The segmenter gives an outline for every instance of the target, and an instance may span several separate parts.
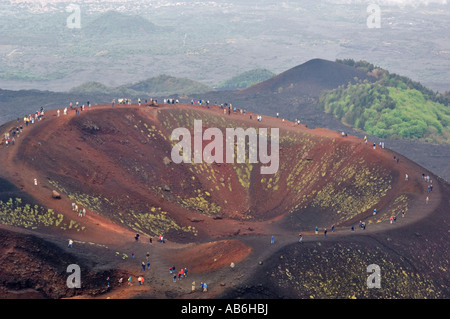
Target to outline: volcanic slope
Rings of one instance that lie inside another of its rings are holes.
[[[312,127],[321,127],[333,120],[333,116],[326,117],[328,114],[316,111],[320,95],[323,91],[333,89],[362,81],[374,82],[376,78],[368,73],[350,66],[335,62],[316,58],[294,67],[266,80],[241,90],[211,92],[192,96],[193,99],[208,99],[212,101],[226,101],[237,107],[253,112],[258,112],[267,115],[274,116],[278,112],[282,118],[291,120],[300,119]]]
[[[428,265],[419,267],[406,254],[404,246],[427,235],[432,227],[422,230],[417,224],[447,204],[448,185],[403,156],[399,162],[393,160],[394,153],[352,136],[344,137],[332,131],[308,128],[289,121],[266,117],[257,122],[255,113],[227,112],[217,106],[169,105],[154,107],[131,105],[104,105],[80,112],[57,116],[56,111],[47,111],[43,120],[26,127],[14,145],[2,146],[0,156],[3,166],[0,176],[8,186],[2,194],[0,221],[8,230],[35,236],[57,246],[60,251],[91,262],[91,279],[107,272],[113,279],[124,273],[132,276],[135,286],[113,284],[106,295],[118,298],[141,297],[185,298],[201,297],[191,293],[190,280],[174,283],[167,270],[173,265],[187,267],[192,280],[209,282],[209,292],[200,298],[217,298],[224,295],[263,296],[267,291],[270,297],[373,297],[362,292],[335,291],[330,289],[335,282],[312,279],[308,287],[301,285],[302,279],[291,275],[311,266],[320,276],[326,276],[328,269],[349,268],[347,259],[355,258],[345,253],[355,246],[358,250],[378,248],[377,260],[390,260],[391,268],[412,269],[419,280],[412,286],[405,285],[397,295],[390,289],[374,297],[411,297],[412,291],[420,291],[420,297],[448,297],[447,254],[427,258]],[[194,120],[202,120],[203,128],[219,128],[225,134],[227,128],[270,128],[279,128],[279,170],[273,175],[261,175],[261,163],[175,163],[171,161],[171,151],[176,142],[169,139],[174,128],[188,128],[194,141]],[[388,232],[404,229],[411,225],[420,229],[406,243],[400,235],[395,245],[378,247],[377,238],[395,237]],[[269,277],[281,279],[274,289],[261,289],[261,279],[278,260],[280,253],[290,255]],[[297,260],[296,242],[299,231],[304,235],[306,245],[314,245]],[[432,176],[433,188],[430,201],[426,205],[427,183],[422,178],[421,173]],[[30,289],[34,289],[46,297],[55,298],[30,278],[26,278]],[[431,244],[438,250],[448,250],[447,242],[436,236]],[[148,250],[152,267],[145,272],[139,267]],[[357,225],[363,220],[368,229],[350,232],[350,225]],[[77,293],[88,297],[100,290],[92,283],[93,288]],[[86,209],[86,216],[72,210],[72,203]],[[137,287],[137,275],[144,275],[146,285]],[[329,258],[315,260],[315,254],[324,250]],[[425,248],[419,245],[422,250],[414,251],[418,257],[429,254]],[[75,240],[75,249],[65,246],[69,238]],[[166,243],[157,243],[156,237],[164,235]],[[389,223],[391,215],[398,217],[394,226]],[[61,199],[52,198],[53,189],[61,195]],[[321,237],[313,234],[316,226],[320,228]],[[0,266],[9,272],[5,258]],[[11,248],[8,262],[16,256]],[[14,122],[2,127],[6,129],[16,126]],[[323,236],[324,227],[329,229],[328,236]],[[275,244],[270,244],[271,235],[276,237]],[[367,277],[366,269],[362,269],[362,279]],[[369,261],[361,257],[359,266]],[[231,261],[237,266],[230,273]],[[330,265],[331,255],[337,260]],[[342,274],[348,281],[349,272]],[[445,218],[440,225],[448,225]]]

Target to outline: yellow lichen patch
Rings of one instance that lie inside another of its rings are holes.
[[[72,220],[65,222],[64,215],[55,213],[54,209],[46,209],[36,205],[32,206],[28,204],[23,204],[21,198],[15,198],[14,201],[11,197],[6,203],[1,201],[0,202],[0,224],[33,229],[37,229],[41,227],[57,227],[64,230],[70,229],[71,230],[82,231],[86,230],[84,226],[80,226],[76,221]]]
[[[195,235],[197,235],[197,230],[193,227],[190,226],[186,227],[181,227],[169,216],[167,212],[163,211],[158,207],[155,212],[147,213],[138,213],[131,210],[130,214],[136,221],[135,223],[129,226],[136,231],[144,234],[151,235],[157,235],[164,234],[171,230],[181,230],[185,232],[191,232]]]

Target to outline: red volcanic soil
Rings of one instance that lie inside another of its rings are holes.
[[[219,106],[165,105],[155,107],[132,105],[102,105],[75,114],[74,109],[57,117],[56,110],[46,111],[43,120],[24,128],[14,146],[0,145],[1,178],[0,199],[5,203],[10,198],[22,198],[23,202],[42,207],[41,215],[51,208],[63,221],[59,224],[43,225],[43,217],[27,228],[16,218],[12,221],[2,214],[0,233],[2,237],[0,268],[4,278],[0,278],[0,297],[6,298],[22,292],[24,297],[62,298],[219,298],[223,296],[280,297],[305,297],[294,284],[288,287],[289,294],[281,293],[282,285],[265,295],[258,282],[270,272],[266,265],[289,268],[298,262],[292,258],[286,266],[276,265],[277,256],[283,251],[295,256],[290,245],[297,242],[299,232],[303,233],[306,243],[319,243],[330,238],[345,246],[385,237],[393,229],[412,229],[448,203],[448,184],[402,156],[398,162],[393,160],[394,152],[367,144],[353,136],[343,137],[338,133],[323,129],[312,129],[282,119],[264,117],[261,122],[256,122],[256,114],[233,112],[228,116]],[[280,128],[280,167],[276,174],[268,176],[260,174],[260,164],[176,164],[170,161],[172,145],[169,136],[174,128],[185,127],[193,131],[193,119],[202,119],[204,127],[235,127]],[[87,273],[83,289],[74,292],[65,286],[65,267],[74,263],[81,264]],[[25,259],[37,272],[17,272],[10,262]],[[188,277],[173,283],[170,266],[188,269]],[[431,280],[446,275],[446,256],[444,261],[440,260]],[[87,209],[86,215],[81,217],[71,209],[73,202]],[[434,190],[427,195],[428,183],[422,179],[422,173],[431,176]],[[201,281],[208,282],[209,293],[199,293],[198,286]],[[359,236],[352,242],[349,227],[355,225]],[[433,241],[437,249],[448,249],[446,241]],[[34,278],[37,273],[53,278],[45,283]],[[13,121],[2,127],[5,132],[18,125]],[[364,221],[368,228],[362,232],[358,226],[359,221]],[[140,264],[149,260],[151,268],[143,270]],[[61,199],[52,198],[53,189],[61,193]],[[34,242],[25,250],[18,249],[25,242]],[[144,276],[144,285],[138,286],[137,276]],[[448,296],[448,289],[442,288],[439,297]],[[269,274],[273,279],[286,274],[282,272]],[[321,236],[314,235],[314,227],[319,226]],[[74,240],[74,247],[67,248],[68,239]],[[416,269],[418,274],[426,273],[429,268]],[[394,225],[388,221],[391,216],[398,217]],[[157,241],[159,234],[164,236],[165,244]],[[190,291],[194,280],[197,286],[196,292]],[[51,260],[52,251],[60,257],[56,260]],[[325,228],[329,230],[327,239],[322,235]],[[106,277],[110,277],[110,288],[106,287]],[[396,251],[396,247],[389,247],[388,254]],[[126,283],[130,275],[133,285]],[[118,285],[119,278],[123,278],[123,285]],[[374,207],[378,212],[377,216],[372,214]],[[269,243],[272,235],[276,243]]]

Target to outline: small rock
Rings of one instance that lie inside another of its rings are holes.
[[[52,197],[56,199],[61,199],[61,195],[56,191],[54,189],[52,192]]]
[[[163,162],[165,165],[169,165],[169,164],[173,162],[171,161],[173,160],[169,159],[167,156],[163,158]]]

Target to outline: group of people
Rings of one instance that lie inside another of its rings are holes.
[[[324,228],[323,235],[324,233],[324,237],[326,237],[328,232],[328,229],[326,228]],[[315,228],[315,234],[317,235],[319,232],[319,228],[317,225]],[[299,242],[302,242],[303,238],[303,237],[300,233],[299,235]],[[334,232],[335,227],[334,224],[331,227],[331,232]]]
[[[210,101],[209,100],[205,100],[199,99],[196,103],[192,98],[191,101],[191,105],[197,104],[198,105],[207,105],[207,107],[210,103]],[[177,103],[179,103],[178,101],[177,99]]]
[[[173,266],[169,268],[169,272],[172,276],[173,274],[173,282],[176,282],[178,276],[178,280],[180,280],[184,278],[187,278],[188,270],[185,266],[184,270],[182,267],[176,274],[176,270],[175,266]]]
[[[79,208],[78,204],[77,204],[74,202],[72,202],[72,210],[78,213],[78,217],[84,217],[86,214],[86,209],[84,208],[79,207],[81,208]]]
[[[367,144],[368,144],[368,140],[366,135],[364,138],[364,143]],[[376,144],[377,143],[373,142],[372,146],[375,151],[376,148]],[[380,142],[380,148],[384,148],[384,142]]]
[[[12,129],[10,132],[6,133],[4,138],[6,147],[8,147],[10,145],[15,145],[15,141],[16,131],[15,129]],[[20,133],[19,134],[18,132],[17,137],[19,137]]]
[[[177,267],[173,266],[169,268],[169,273],[174,276],[172,277],[174,282],[188,277],[188,271],[187,267],[182,268],[176,273],[176,268]],[[149,259],[151,254],[148,252],[146,254],[146,262],[142,261],[141,264],[141,270],[145,272],[145,271],[150,269],[150,263]],[[139,275],[137,279],[139,286],[143,285],[145,280],[143,275]],[[133,280],[132,276],[128,276],[128,286],[133,286]],[[202,282],[201,285],[201,291],[206,291],[207,287],[206,283]],[[120,278],[117,285],[121,286],[124,278]],[[192,284],[192,291],[196,290],[195,289],[195,280]],[[107,284],[110,288],[109,278],[107,276]],[[138,240],[140,234],[137,234],[135,238]],[[135,257],[134,251],[132,254],[133,258]]]
[[[427,193],[426,202],[424,203],[428,204],[430,199],[429,197],[431,192],[432,192],[433,186],[433,181],[431,180],[429,175],[426,175],[426,177],[424,173],[422,174],[422,178],[427,184]]]
[[[143,285],[145,280],[143,276],[138,276],[137,281],[139,286]],[[132,280],[132,276],[129,276],[128,279],[128,286],[133,286]],[[121,286],[123,282],[123,277],[120,277],[118,281],[118,286]],[[109,277],[107,277],[107,287],[109,288],[110,286]]]
[[[168,98],[163,100],[164,104],[179,104],[179,100],[177,99]]]
[[[111,103],[112,107],[113,107],[117,104],[127,105],[131,105],[132,103],[131,99],[123,98],[119,98],[116,103],[116,99],[113,99]],[[157,104],[157,100],[152,98],[147,99],[144,100],[146,106],[148,104],[152,105],[156,105]],[[167,104],[172,104],[179,103],[179,101],[178,100],[170,99],[164,99],[164,103]],[[142,102],[141,98],[138,98],[137,101],[138,105],[141,106]]]
[[[23,126],[24,124],[27,128],[30,124],[33,124],[38,121],[41,121],[44,115],[44,108],[42,107],[37,111],[33,114],[25,115],[23,118],[23,124],[20,124],[20,118],[17,118],[17,127],[13,128],[6,133],[4,135],[4,141],[6,148],[10,145],[15,145],[16,139],[20,137],[20,135],[23,131],[24,127]]]

